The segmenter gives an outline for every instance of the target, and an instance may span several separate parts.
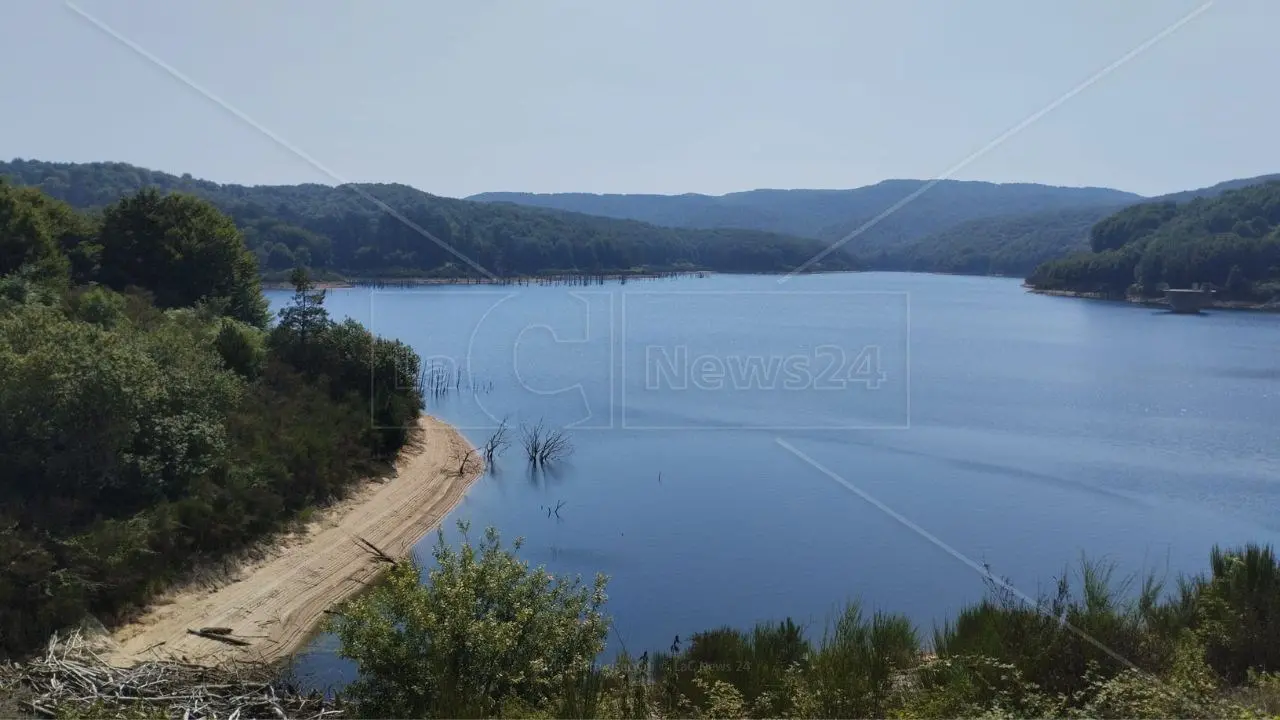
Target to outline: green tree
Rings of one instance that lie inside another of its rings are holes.
[[[117,289],[135,286],[149,289],[160,307],[189,307],[202,300],[226,299],[229,316],[259,327],[267,325],[266,301],[262,295],[255,257],[247,249],[233,221],[210,204],[193,196],[177,194],[162,195],[153,189],[146,189],[125,198],[106,210],[101,231],[100,276],[104,283]]]
[[[392,568],[386,581],[367,593],[345,604],[329,625],[341,640],[340,654],[358,664],[359,677],[346,691],[364,717],[493,717],[509,702],[528,708],[545,708],[570,684],[591,672],[596,656],[603,650],[608,621],[603,614],[606,578],[597,575],[593,589],[529,566],[515,556],[522,543],[517,539],[511,550],[504,549],[495,530],[488,530],[476,546],[467,539],[467,524],[458,523],[464,539],[457,551],[446,545],[441,531],[433,552],[435,564],[423,584],[418,565],[404,560]]]
[[[107,329],[112,329],[125,320],[126,299],[121,295],[101,286],[91,286],[85,289],[78,289],[68,294],[67,299],[71,316],[100,326]]]
[[[422,408],[422,399],[419,387],[420,357],[408,345],[376,336],[358,322],[348,319],[341,323],[333,323],[324,307],[324,291],[316,289],[305,268],[295,268],[291,275],[295,290],[292,302],[279,312],[280,322],[271,334],[271,344],[277,355],[311,378],[327,380],[333,399],[342,399],[354,394],[364,399],[373,421],[369,432],[375,454],[390,456],[403,445]]]
[[[1130,207],[1106,218],[1094,225],[1090,231],[1090,245],[1093,251],[1099,253],[1109,250],[1114,250],[1136,241],[1150,234],[1174,217],[1177,212],[1177,204],[1170,202],[1147,203]]]
[[[62,204],[51,200],[34,189],[16,188],[0,177],[0,275],[6,275],[25,267],[28,271],[28,277],[33,280],[66,279],[69,272],[69,262],[60,249],[60,235],[71,230],[58,222],[66,216],[56,211]]]
[[[286,246],[277,242],[271,246],[268,251],[266,261],[268,269],[273,270],[282,270],[290,268],[294,266],[296,262],[294,253]]]
[[[271,341],[277,355],[304,373],[318,376],[324,369],[325,360],[321,345],[324,333],[334,325],[324,307],[325,291],[316,289],[306,269],[299,266],[291,272],[291,279],[294,289],[293,301],[278,312],[279,322],[272,332]]]
[[[298,267],[291,272],[290,281],[294,288],[292,303],[279,312],[280,323],[279,327],[297,335],[301,343],[305,344],[309,338],[323,330],[329,323],[328,311],[324,308],[325,290],[317,289],[306,268]]]
[[[214,341],[215,348],[227,367],[247,379],[252,380],[258,377],[266,361],[266,349],[263,333],[258,329],[230,318],[223,318],[217,335]]]
[[[243,385],[206,349],[205,338],[180,321],[164,320],[148,331],[122,326],[110,331],[100,325],[69,320],[56,308],[29,305],[0,318],[0,373],[6,380],[0,388],[0,447],[4,447],[6,482],[0,486],[0,500],[20,498],[31,517],[55,517],[58,525],[69,526],[98,517],[125,514],[163,498],[181,496],[190,481],[212,467],[226,445],[224,417],[239,400]]]

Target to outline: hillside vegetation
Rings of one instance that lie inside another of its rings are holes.
[[[757,190],[714,196],[691,194],[670,196],[652,195],[537,194],[496,192],[470,196],[475,200],[559,209],[611,217],[634,219],[666,226],[712,228],[737,227],[780,232],[834,242],[844,238],[926,184],[924,180],[887,180],[874,185],[848,190]],[[976,218],[1101,205],[1117,206],[1142,199],[1138,195],[1105,188],[1070,188],[1028,184],[999,184],[969,181],[943,180],[850,241],[848,248],[856,257],[873,257],[908,242]]]
[[[849,241],[846,248],[861,268],[879,270],[1025,276],[1041,264],[1089,249],[1089,231],[1093,225],[1126,207],[1143,202],[1184,202],[1201,197],[1215,197],[1229,191],[1277,179],[1271,175],[1237,180],[1149,199],[1130,193],[1098,188],[1061,188],[1038,185],[943,181]],[[695,195],[630,195],[483,193],[471,199],[576,211],[682,227],[746,227],[778,231],[835,242],[851,233],[921,187],[925,181],[892,180],[853,190],[760,190],[716,196]]]
[[[221,184],[115,163],[78,164],[18,160],[0,164],[0,176],[34,187],[79,209],[96,211],[144,188],[190,194],[206,200],[234,220],[263,270],[280,277],[297,264],[308,266],[320,273],[365,277],[485,277],[485,272],[501,277],[567,273],[598,274],[705,269],[726,272],[782,272],[798,267],[827,247],[822,242],[753,229],[673,229],[633,221],[437,197],[403,185],[375,184],[332,187],[315,184],[253,187]],[[847,254],[834,252],[811,270],[841,270],[851,268]]]
[[[925,237],[906,242],[880,255],[860,258],[869,269],[1025,276],[1042,263],[1089,249],[1089,231],[1093,225],[1134,202],[1130,201],[1009,215],[992,216],[959,224]],[[1280,176],[1269,175],[1254,178],[1231,180],[1207,187],[1143,200],[1142,202],[1184,202],[1200,197],[1215,197],[1227,191],[1275,180]]]
[[[1024,276],[1041,263],[1087,249],[1089,229],[1097,222],[1116,210],[1119,206],[1092,206],[981,218],[961,223],[925,237],[904,242],[890,249],[863,259],[869,269],[984,275],[1007,275]]]
[[[1091,227],[1089,251],[1042,264],[1026,280],[1035,289],[1099,294],[1111,297],[1159,295],[1165,287],[1188,288],[1199,284],[1215,286],[1225,298],[1264,302],[1280,294],[1280,181],[1274,181],[1227,191],[1216,197],[1200,197],[1183,202],[1165,201],[1135,205],[1108,217]]]
[[[168,586],[280,529],[307,509],[342,497],[353,483],[394,457],[421,408],[417,357],[407,345],[376,338],[356,322],[332,322],[304,272],[296,273],[296,300],[271,325],[254,258],[231,219],[200,199],[145,190],[124,197],[90,218],[32,188],[19,188],[0,180],[0,414],[0,658],[39,648],[53,631],[92,615],[109,624],[123,619]]]

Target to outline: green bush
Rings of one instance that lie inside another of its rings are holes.
[[[549,575],[544,569],[532,569],[502,547],[498,534],[491,528],[475,546],[467,538],[467,525],[459,523],[464,542],[456,550],[445,544],[442,531],[433,552],[435,563],[423,583],[420,569],[412,560],[396,564],[382,584],[343,606],[329,625],[341,640],[340,655],[356,662],[361,675],[346,691],[366,717],[484,717],[496,715],[502,707],[544,708],[563,691],[565,684],[592,672],[594,659],[602,651],[608,625],[601,613],[606,578],[598,576],[593,587]]]
[[[249,380],[259,377],[267,358],[266,345],[262,332],[251,326],[229,318],[223,318],[220,324],[218,333],[214,341],[214,347],[227,368]]]
[[[126,301],[124,297],[106,288],[99,286],[90,286],[70,293],[67,297],[69,308],[69,317],[96,325],[108,330],[112,329],[125,319]]]
[[[1207,644],[1207,657],[1210,665],[1232,683],[1243,683],[1251,670],[1267,672],[1280,671],[1280,566],[1272,547],[1249,544],[1243,548],[1225,549],[1213,547],[1210,560],[1211,576],[1201,580],[1199,606],[1201,631]]]

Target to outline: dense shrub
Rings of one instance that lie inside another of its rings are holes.
[[[456,551],[444,543],[442,532],[433,552],[435,563],[424,586],[418,566],[410,560],[397,564],[384,583],[344,606],[331,624],[342,641],[341,655],[357,662],[362,675],[347,691],[367,717],[485,717],[497,714],[505,703],[516,702],[527,708],[544,707],[563,691],[566,681],[591,673],[594,658],[603,650],[607,624],[600,611],[605,599],[603,575],[590,587],[554,577],[541,568],[534,570],[504,549],[496,532],[490,529],[476,546],[466,539],[467,525],[459,524],[465,540]]]
[[[384,342],[354,323],[332,324],[318,302],[309,311],[323,327],[308,365],[299,367],[267,338],[255,270],[229,220],[198,200],[141,194],[107,210],[103,234],[89,233],[78,242],[95,246],[81,258],[101,255],[104,284],[69,286],[65,262],[48,261],[48,253],[74,253],[79,245],[45,226],[82,229],[93,224],[33,195],[0,186],[0,248],[36,248],[10,254],[23,264],[0,279],[0,450],[5,482],[0,483],[0,655],[23,653],[41,644],[51,632],[92,614],[107,622],[121,619],[185,573],[278,531],[305,509],[341,498],[358,478],[381,469],[405,441],[421,407],[415,384],[393,371],[417,374],[417,356],[403,344]],[[6,228],[3,215],[6,200],[22,210]],[[378,421],[391,429],[370,429],[371,401]]]

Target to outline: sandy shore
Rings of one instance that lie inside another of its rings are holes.
[[[403,556],[461,501],[467,489],[483,470],[478,458],[469,459],[467,473],[458,475],[458,467],[472,447],[454,428],[438,420],[423,416],[417,446],[402,453],[394,478],[368,482],[348,499],[321,514],[304,532],[283,539],[266,559],[242,567],[237,576],[217,588],[179,589],[163,597],[139,620],[115,630],[109,662],[123,664],[161,658],[208,664],[237,660],[276,660],[299,648],[333,604],[361,590],[384,567],[356,544],[355,537],[364,538],[395,557]],[[239,647],[187,633],[203,627],[231,627],[233,636],[251,644]]]

